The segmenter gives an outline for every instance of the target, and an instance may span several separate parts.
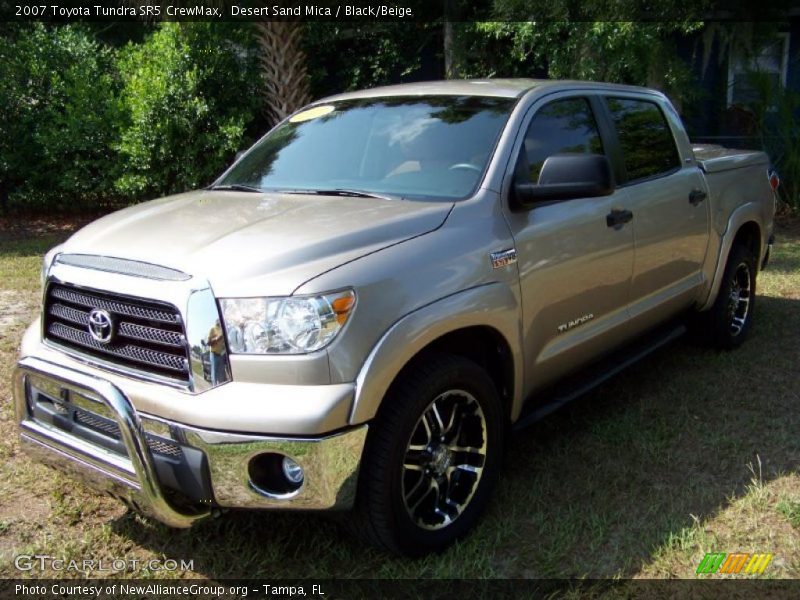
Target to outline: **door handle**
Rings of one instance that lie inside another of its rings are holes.
[[[689,197],[689,202],[694,206],[696,206],[708,197],[706,192],[700,189],[695,189],[690,192]]]
[[[633,219],[633,213],[628,210],[613,209],[606,217],[607,226],[617,229],[621,228],[625,224],[629,222]]]

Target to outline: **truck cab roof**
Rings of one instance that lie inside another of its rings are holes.
[[[532,89],[539,89],[551,92],[563,90],[588,89],[599,89],[611,91],[661,94],[658,92],[644,87],[576,80],[556,80],[521,78],[498,78],[489,79],[441,80],[410,83],[379,87],[334,95],[322,99],[317,102],[324,102],[375,97],[387,97],[425,95],[487,96],[492,97],[519,98]]]

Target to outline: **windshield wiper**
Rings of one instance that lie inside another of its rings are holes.
[[[390,196],[359,190],[339,188],[333,189],[311,189],[305,190],[301,189],[295,190],[287,190],[283,193],[296,194],[309,194],[324,195],[346,197],[371,198],[390,200],[397,199]]]
[[[263,190],[254,186],[252,186],[241,184],[227,184],[225,185],[220,185],[212,186],[207,189],[211,190],[232,191],[237,191],[259,193],[263,193]]]

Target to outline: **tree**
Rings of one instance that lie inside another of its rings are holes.
[[[702,22],[608,22],[527,21],[523,22],[484,22],[476,24],[473,35],[485,38],[485,43],[475,42],[472,47],[482,48],[481,52],[468,57],[469,75],[534,76],[610,81],[650,86],[671,93],[676,100],[691,93],[691,76],[689,65],[678,57],[676,50],[676,39],[699,30],[702,26]]]
[[[117,162],[113,146],[120,124],[120,112],[116,102],[118,85],[113,76],[113,51],[96,43],[84,26],[47,27],[41,23],[6,29],[0,49],[0,105],[2,112],[0,123],[0,185],[5,202],[27,210],[39,210],[45,206],[74,209],[80,209],[94,203],[107,201],[112,194]]]
[[[301,23],[286,21],[260,21],[255,24],[256,36],[258,41],[264,104],[261,110],[271,124],[276,123],[310,101],[309,85],[307,74],[307,60],[302,48],[303,27]],[[224,8],[225,3],[218,0],[207,0],[204,4],[210,7]],[[176,6],[193,5],[190,1],[177,0]],[[124,0],[129,5],[136,6],[140,2],[132,0]],[[155,4],[150,0],[145,0],[145,4]]]
[[[235,24],[185,23],[163,23],[141,44],[128,46],[122,51],[118,66],[122,80],[121,105],[127,117],[118,146],[125,172],[115,181],[118,192],[130,198],[153,197],[190,189],[210,182],[230,160],[243,143],[247,128],[258,109],[257,67],[251,30]]]
[[[310,90],[307,71],[307,59],[302,47],[303,27],[301,23],[285,21],[261,21],[256,24],[259,46],[261,51],[259,56],[264,89],[266,111],[273,123],[279,122],[310,101]]]
[[[442,77],[442,69],[438,59],[441,54],[442,32],[441,24],[430,22],[408,22],[401,27],[389,22],[348,23],[344,22],[306,22],[305,50],[309,60],[309,76],[313,97],[403,82],[438,78]]]

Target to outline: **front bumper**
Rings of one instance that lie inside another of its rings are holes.
[[[119,498],[135,509],[174,527],[185,527],[210,514],[213,507],[316,509],[344,509],[351,506],[354,498],[359,465],[367,430],[367,424],[324,436],[282,438],[243,433],[232,433],[195,427],[138,412],[120,388],[104,378],[30,356],[20,360],[14,375],[14,398],[24,452],[61,470],[78,476],[94,488]],[[252,459],[266,455],[288,456],[304,469],[303,483],[295,489],[271,491],[269,487],[253,481]],[[102,426],[92,430],[92,436],[81,435],[82,428],[71,417],[88,407],[90,419]],[[164,457],[156,451],[159,443],[177,447],[182,460]],[[201,490],[188,494],[183,485]]]

